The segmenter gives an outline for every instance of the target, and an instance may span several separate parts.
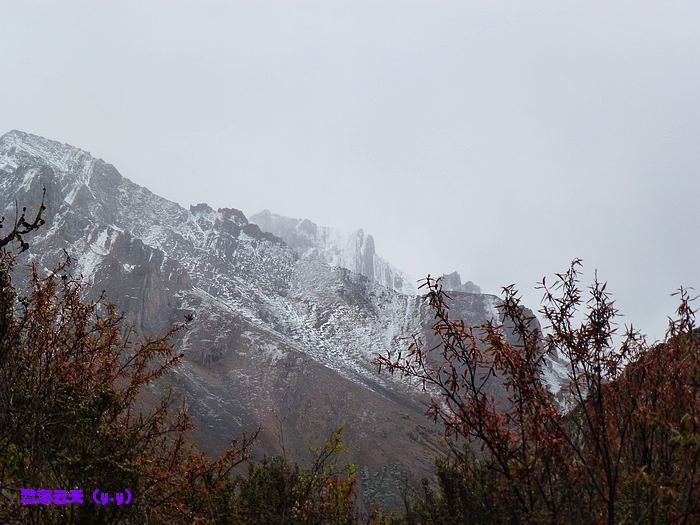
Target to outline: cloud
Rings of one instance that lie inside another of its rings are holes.
[[[374,234],[379,252],[414,275],[455,270],[494,293],[502,283],[519,282],[530,305],[540,298],[530,287],[544,274],[563,269],[571,258],[583,257],[590,275],[595,267],[608,280],[627,316],[658,338],[674,301],[667,296],[678,284],[699,285],[698,259],[700,103],[698,8],[697,3],[607,2],[328,2],[124,2],[108,4],[65,1],[6,5],[0,32],[2,67],[0,128],[19,128],[77,145],[115,164],[125,176],[183,205],[203,201],[253,212],[265,209],[347,229],[361,227]]]

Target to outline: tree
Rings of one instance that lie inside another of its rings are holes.
[[[16,240],[22,253],[30,246],[24,237],[42,225],[43,202],[33,222],[25,220],[25,211],[15,220],[12,230],[0,240],[0,444],[0,523],[276,523],[345,525],[358,522],[354,507],[355,469],[351,463],[340,469],[335,462],[343,450],[341,428],[334,432],[323,446],[311,450],[313,461],[307,470],[278,457],[251,462],[249,450],[258,432],[234,442],[222,456],[212,461],[203,455],[187,437],[192,425],[184,405],[175,406],[176,395],[160,380],[183,359],[170,345],[174,335],[185,328],[189,319],[156,338],[140,339],[113,305],[101,298],[93,303],[84,300],[87,283],[70,276],[70,256],[45,276],[32,264],[26,295],[19,295],[11,280],[16,258],[8,249]],[[70,490],[84,489],[83,505],[20,505],[21,488]],[[130,505],[95,505],[90,501],[93,488],[113,494],[128,488],[133,498]],[[248,475],[232,475],[233,468],[248,460]]]
[[[173,407],[174,396],[169,391],[149,410],[142,401],[143,394],[153,395],[155,382],[179,363],[183,355],[175,353],[170,343],[174,334],[185,327],[183,322],[157,338],[138,339],[114,306],[104,301],[84,302],[85,283],[68,275],[70,257],[43,277],[32,264],[26,295],[20,296],[12,283],[12,270],[17,260],[8,250],[16,240],[22,252],[29,246],[24,236],[42,226],[43,203],[31,224],[22,212],[8,235],[0,239],[0,523],[192,523],[213,522],[227,512],[232,488],[231,469],[248,457],[248,449],[256,434],[233,443],[221,457],[212,461],[199,452],[187,437],[192,426],[184,407]],[[82,505],[20,505],[20,488],[69,490],[84,489],[86,502]],[[89,501],[93,488],[111,492],[130,489],[134,499],[130,505],[94,505]]]
[[[240,524],[256,523],[263,524],[311,524],[348,525],[359,522],[354,507],[355,467],[348,463],[343,470],[336,465],[339,454],[345,451],[342,442],[342,429],[337,429],[321,447],[311,450],[313,460],[309,469],[301,469],[298,464],[290,465],[283,457],[265,458],[259,463],[250,462],[247,476],[239,476],[235,482],[234,510],[231,516],[231,523]]]
[[[700,383],[700,357],[689,295],[681,288],[677,319],[672,321],[664,344],[651,348],[634,328],[627,329],[618,345],[615,341],[617,311],[604,283],[594,280],[580,322],[575,322],[583,300],[579,285],[580,260],[575,260],[566,273],[558,274],[552,286],[542,279],[543,305],[540,311],[548,326],[544,335],[526,312],[513,285],[504,288],[500,309],[504,323],[469,327],[450,318],[448,300],[439,279],[425,279],[426,298],[435,315],[434,331],[438,344],[428,347],[415,335],[407,352],[392,352],[376,357],[378,367],[418,381],[439,395],[433,398],[428,414],[443,426],[455,463],[439,472],[441,492],[439,497],[429,490],[417,505],[416,514],[427,520],[461,497],[461,505],[481,508],[486,523],[617,523],[643,520],[656,523],[696,523],[700,518],[698,486]],[[561,406],[543,384],[543,365],[546,355],[562,355],[569,363],[565,407]],[[494,396],[494,384],[505,386],[507,397],[505,404]],[[457,485],[450,475],[458,471],[462,479]]]

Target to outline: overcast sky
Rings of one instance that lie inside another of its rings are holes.
[[[491,293],[512,282],[519,284],[529,305],[537,306],[540,296],[532,287],[544,275],[565,269],[572,257],[584,258],[586,283],[596,268],[609,285],[626,317],[657,338],[676,302],[668,295],[680,284],[700,287],[700,30],[700,3],[668,1],[591,2],[395,1],[217,1],[62,2],[3,1],[0,19],[0,133],[15,128],[76,145],[115,165],[129,179],[183,205],[206,201],[216,207],[236,207],[249,214],[265,209],[349,230],[361,227],[374,235],[378,252],[413,276],[456,270]]]

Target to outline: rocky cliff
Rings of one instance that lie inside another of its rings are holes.
[[[364,276],[386,287],[404,294],[417,295],[416,280],[402,272],[376,253],[374,238],[360,229],[347,234],[336,229],[318,225],[307,219],[296,219],[284,217],[265,210],[252,216],[250,220],[264,231],[269,232],[281,238],[302,257],[315,258],[332,267],[342,267]]]
[[[160,332],[189,312],[195,315],[190,328],[175,342],[186,358],[169,379],[187,399],[198,426],[196,437],[205,450],[217,452],[242,431],[264,426],[259,452],[287,454],[290,458],[304,460],[308,448],[322,442],[334,428],[344,423],[353,461],[359,465],[363,492],[390,505],[399,503],[405,476],[419,477],[432,471],[437,429],[424,416],[427,398],[418,388],[378,373],[370,362],[376,353],[405,346],[403,337],[429,328],[431,319],[411,280],[376,255],[372,238],[360,230],[349,236],[341,237],[308,221],[285,219],[267,212],[255,216],[256,225],[237,210],[200,204],[186,208],[158,196],[124,177],[111,165],[78,148],[14,130],[0,137],[0,210],[13,214],[15,199],[28,207],[38,204],[45,186],[48,224],[33,237],[26,257],[37,262],[40,268],[51,268],[67,249],[74,261],[73,271],[93,283],[91,294],[105,293],[145,335]],[[458,296],[452,315],[476,324],[496,315],[497,298],[471,290]]]

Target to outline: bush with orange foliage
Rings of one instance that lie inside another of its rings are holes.
[[[246,523],[349,524],[357,521],[354,505],[355,467],[337,468],[336,459],[343,450],[339,428],[321,448],[311,450],[312,466],[306,470],[279,458],[249,463],[249,474],[231,475],[232,468],[249,458],[249,448],[258,432],[234,443],[215,461],[204,456],[187,438],[192,425],[184,406],[174,407],[173,393],[156,394],[165,383],[165,376],[183,357],[175,352],[169,341],[186,323],[174,327],[159,338],[138,338],[111,303],[84,301],[86,283],[70,275],[70,258],[44,276],[32,264],[26,296],[19,296],[11,277],[17,259],[6,249],[18,242],[21,252],[30,247],[25,237],[43,225],[43,203],[31,224],[22,212],[0,243],[0,523],[45,524]],[[21,505],[20,489],[83,490],[83,504]],[[96,505],[90,500],[94,488],[111,493],[129,488],[133,499],[129,505]],[[161,398],[148,410],[142,394]]]
[[[192,424],[183,408],[173,410],[171,394],[166,394],[152,411],[140,409],[139,394],[179,362],[182,356],[175,353],[169,341],[182,324],[157,339],[136,339],[112,304],[83,302],[84,282],[68,274],[70,258],[44,277],[32,266],[26,296],[19,296],[10,279],[15,257],[6,250],[16,240],[24,251],[28,246],[23,237],[43,224],[43,204],[32,224],[21,215],[7,235],[0,239],[0,523],[187,523],[210,522],[225,512],[232,483],[228,474],[232,467],[245,459],[253,436],[233,444],[219,459],[209,460],[186,439]],[[20,505],[20,488],[83,489],[84,505]],[[112,492],[129,488],[133,496],[132,504],[97,506],[90,501],[93,489]]]
[[[700,348],[688,291],[681,289],[677,319],[671,321],[665,343],[650,347],[635,329],[628,328],[618,344],[615,339],[617,312],[605,285],[595,278],[579,322],[577,318],[583,302],[579,281],[580,260],[575,260],[567,272],[557,275],[554,284],[540,283],[544,294],[541,313],[548,326],[543,334],[532,316],[527,315],[513,286],[506,287],[500,307],[503,323],[490,322],[475,328],[449,317],[448,295],[442,290],[440,279],[426,278],[427,299],[435,315],[434,333],[439,343],[428,347],[415,335],[407,352],[392,352],[376,357],[379,368],[420,382],[435,395],[427,415],[442,424],[453,458],[438,465],[438,488],[425,484],[423,495],[409,507],[407,523],[700,523]],[[548,391],[542,377],[546,355],[562,356],[569,364],[563,405]],[[494,396],[494,385],[507,389],[506,403]]]

